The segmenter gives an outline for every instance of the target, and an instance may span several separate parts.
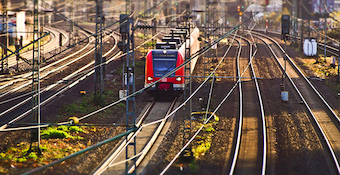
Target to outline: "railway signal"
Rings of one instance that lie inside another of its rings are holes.
[[[286,39],[288,36],[290,32],[290,16],[288,15],[282,15],[281,20],[282,24],[281,25],[282,29],[282,33],[280,34],[282,35],[282,39]]]
[[[59,45],[61,48],[62,44],[62,33],[59,33]]]
[[[265,5],[268,6],[269,4],[269,0],[265,0]]]

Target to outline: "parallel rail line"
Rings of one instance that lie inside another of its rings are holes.
[[[286,57],[290,67],[292,71],[293,69],[300,78],[296,78],[292,79],[288,73],[286,73],[286,76],[300,97],[306,107],[314,125],[315,131],[318,133],[319,139],[322,144],[324,148],[325,154],[329,156],[327,156],[328,164],[332,173],[336,174],[340,174],[340,169],[338,157],[340,157],[339,153],[340,147],[335,138],[339,138],[340,132],[339,130],[340,126],[340,122],[339,118],[334,111],[326,101],[312,84],[304,75],[291,59],[285,52],[281,46],[273,39],[262,34],[256,32],[252,32],[266,44],[275,58],[275,59],[283,71],[284,69],[280,60],[277,55],[267,41],[274,43]],[[310,96],[313,96],[315,100],[315,98],[319,98],[320,103],[313,101]],[[305,97],[309,96],[308,98]],[[317,103],[317,105],[314,104]]]
[[[124,164],[135,158],[136,163],[136,167],[130,161],[128,171],[126,172],[131,173],[139,169],[138,167],[144,159],[153,145],[155,141],[164,127],[166,120],[163,120],[158,126],[148,130],[148,128],[143,128],[144,133],[137,131],[135,134],[130,134],[126,139],[122,139],[120,143],[116,147],[113,152],[109,154],[105,160],[101,164],[101,165],[96,168],[92,174],[124,174],[126,170]],[[174,107],[177,100],[177,97],[171,102],[157,102],[153,101],[146,109],[141,116],[138,123],[135,125],[138,127],[142,126],[143,121],[147,123],[157,120],[166,116],[170,114]],[[133,135],[137,138],[137,142],[143,142],[138,144],[137,145],[137,150],[139,150],[135,157],[131,157],[130,159],[126,160],[124,155],[122,155],[127,146],[127,141],[131,140]],[[167,109],[164,114],[159,108],[158,110],[156,106],[163,106],[162,109]],[[148,138],[147,141],[142,141],[146,138]]]
[[[257,174],[265,174],[266,170],[267,148],[266,127],[263,104],[262,101],[261,94],[252,62],[253,58],[257,52],[257,50],[253,51],[253,46],[250,41],[240,36],[240,40],[244,40],[248,43],[249,47],[249,57],[247,65],[244,69],[242,75],[240,72],[240,51],[239,52],[237,58],[237,68],[239,85],[240,101],[240,116],[237,131],[238,129],[237,138],[237,143],[231,168],[229,174],[237,174],[249,170],[248,174],[251,172]],[[245,103],[250,103],[246,102],[252,99],[248,96],[252,93],[255,93],[257,97],[258,105],[254,104],[253,105],[256,110],[257,107],[258,111],[255,110],[256,114],[252,117],[249,116],[249,109],[246,113]],[[241,84],[246,82],[242,82],[241,79],[246,72],[251,75],[251,79],[254,80],[253,85],[245,84],[245,86],[242,90]],[[247,128],[246,124],[253,123],[250,125],[254,125],[254,120],[257,120],[258,126],[255,123],[255,126],[250,126],[254,132],[246,132]],[[248,144],[253,141],[248,140],[249,142],[244,142],[245,139],[249,139],[249,137],[254,141],[261,144],[256,144],[252,145],[250,150],[247,148],[250,148]],[[240,170],[245,167],[243,167],[244,160],[247,162],[247,170]],[[247,92],[251,89],[248,88],[254,88],[254,92]],[[251,134],[257,134],[256,138],[252,138],[255,137]],[[257,146],[255,145],[262,145],[262,148]],[[239,152],[242,150],[247,152]],[[251,153],[251,156],[246,156]],[[256,166],[261,164],[261,167]],[[244,91],[245,94],[241,93]],[[240,44],[240,49],[242,49]]]

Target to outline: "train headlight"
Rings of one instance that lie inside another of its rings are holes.
[[[176,79],[177,81],[181,81],[181,77],[177,77]]]
[[[152,81],[154,79],[151,77],[147,77],[147,80]]]

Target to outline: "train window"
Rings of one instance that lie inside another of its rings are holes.
[[[176,66],[176,59],[155,59],[155,57],[153,61],[154,69],[154,76],[157,77],[161,77],[163,76],[174,69]],[[174,73],[169,76],[171,77],[175,76],[175,73]]]
[[[169,50],[165,53],[163,53],[163,50],[156,50],[152,52],[153,60],[154,72],[154,76],[157,77],[161,77],[163,76],[174,69],[176,66],[177,60],[177,56],[178,52],[176,51],[171,51]],[[169,76],[171,77],[175,76],[175,73],[174,73]]]

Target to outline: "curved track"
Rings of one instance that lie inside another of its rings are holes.
[[[84,64],[84,66],[72,71],[63,78],[56,81],[52,84],[47,86],[41,90],[41,93],[45,93],[45,95],[42,99],[41,103],[42,105],[54,98],[61,93],[70,88],[88,76],[94,73],[94,70],[90,69],[94,66],[94,61],[90,62],[91,63]],[[9,124],[17,121],[25,116],[30,113],[30,110],[28,104],[25,108],[25,103],[29,102],[31,99],[31,97],[23,99],[21,96],[19,103],[15,104],[11,107],[2,110],[0,117],[2,117],[2,121],[10,122]],[[42,75],[43,77],[47,77],[48,75],[56,72],[57,71],[62,72],[67,67],[73,63],[80,60],[89,54],[93,52],[94,48],[88,51],[83,50],[82,52],[80,51],[55,62],[41,69],[47,73]],[[9,88],[10,89],[3,94],[2,93],[1,97],[19,90],[25,88],[31,84],[30,81],[22,82],[22,84],[15,88],[13,87],[7,87],[2,90]],[[109,58],[106,63],[107,63],[117,58],[120,53],[114,53],[114,50],[116,50],[116,44],[114,41],[113,46],[102,56],[109,56]],[[13,111],[22,105],[25,109],[21,109],[21,113]],[[64,82],[67,82],[71,81],[73,82],[69,85],[65,85]],[[51,90],[56,93],[47,93]],[[107,39],[113,39],[109,35]],[[26,75],[24,76],[30,77],[30,75]],[[29,93],[25,95],[30,95]],[[1,127],[4,128],[5,126]]]
[[[237,124],[237,132],[235,140],[236,140],[235,150],[229,174],[265,174],[266,166],[266,137],[264,113],[262,102],[261,93],[257,81],[256,75],[253,68],[252,61],[253,57],[256,53],[257,50],[253,51],[253,46],[250,41],[240,36],[239,46],[239,50],[237,58],[237,71],[240,101],[240,115]],[[246,79],[241,77],[252,77]],[[242,43],[243,39],[247,43]],[[243,54],[240,53],[243,48]]]
[[[282,47],[273,39],[262,34],[254,32],[251,32],[254,34],[264,42],[265,42],[274,56],[283,71],[286,64],[286,75],[289,82],[300,97],[302,101],[302,103],[306,106],[308,115],[309,115],[312,122],[315,130],[318,134],[320,142],[323,146],[329,168],[330,172],[333,174],[340,174],[339,160],[340,156],[340,145],[337,140],[340,138],[340,122],[339,118],[334,111],[327,102],[320,94],[317,90],[312,84],[304,75],[291,59],[284,51]],[[283,54],[287,57],[287,62],[285,63],[284,58],[279,56]],[[274,44],[276,48],[269,45]]]

